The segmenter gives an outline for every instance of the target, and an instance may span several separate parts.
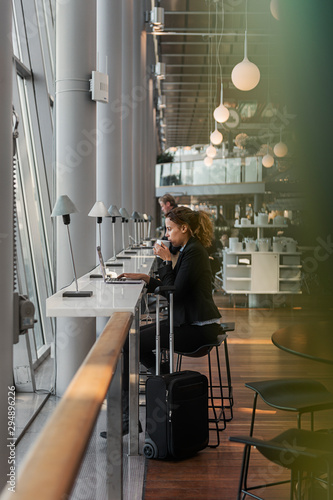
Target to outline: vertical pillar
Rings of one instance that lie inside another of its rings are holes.
[[[133,77],[132,100],[133,109],[132,132],[132,173],[133,183],[132,187],[133,197],[133,206],[140,212],[144,212],[144,205],[143,194],[141,190],[143,169],[143,143],[142,139],[143,135],[143,131],[141,125],[141,119],[143,104],[146,99],[146,90],[143,86],[141,73],[142,69],[141,56],[142,58],[141,43],[141,32],[143,27],[144,15],[142,3],[140,0],[136,0],[133,4]]]
[[[154,108],[154,87],[153,80],[150,78],[149,83],[147,105],[147,152],[146,175],[146,192],[145,197],[149,213],[153,213],[154,209],[155,187],[155,174],[156,152],[156,112]]]
[[[96,220],[87,216],[96,199],[96,144],[98,137],[96,127],[96,103],[90,99],[89,82],[92,72],[96,67],[96,0],[74,0],[70,2],[57,2],[56,21],[56,98],[55,103],[56,141],[55,145],[56,165],[56,198],[62,194],[67,194],[77,206],[79,213],[72,216],[70,228],[77,274],[79,276],[87,272],[95,263],[96,247],[95,249]],[[62,395],[76,370],[80,365],[95,339],[95,322],[90,319],[61,319],[57,319],[56,349],[57,377],[56,383],[57,394]],[[56,276],[58,289],[70,283],[73,277],[66,230],[61,220],[57,220],[56,265]],[[66,366],[65,370],[57,369]]]
[[[122,129],[122,141],[121,145],[122,151],[122,160],[121,164],[122,178],[122,206],[126,207],[129,213],[139,208],[133,206],[132,189],[132,127],[133,111],[132,102],[133,80],[133,0],[123,0],[122,4],[123,8],[122,13],[122,35],[121,39],[122,51],[122,63],[121,67],[122,75],[122,96],[120,105],[121,109]]]
[[[141,118],[140,122],[141,134],[141,166],[140,189],[141,195],[143,202],[144,211],[148,213],[146,203],[146,183],[147,161],[147,105],[149,82],[149,74],[150,72],[147,66],[147,35],[145,31],[141,31],[141,80],[143,87],[145,90],[145,98],[141,105]]]
[[[2,266],[0,285],[0,301],[1,323],[0,348],[0,398],[2,402],[0,409],[0,490],[4,487],[9,478],[7,474],[9,470],[8,458],[10,449],[6,446],[12,441],[6,439],[11,437],[8,433],[8,389],[12,384],[13,365],[12,361],[13,329],[13,185],[12,162],[12,38],[11,34],[12,24],[12,2],[6,2],[1,6],[0,27],[0,65],[1,69],[0,84],[0,114],[1,118],[0,125],[1,172],[0,195],[0,255]]]
[[[122,116],[120,104],[122,97],[122,70],[122,47],[120,43],[122,30],[122,3],[117,0],[97,0],[97,41],[98,67],[101,72],[107,72],[109,76],[109,103],[97,103],[97,128],[100,139],[97,144],[97,200],[103,201],[108,209],[110,205],[116,205],[118,209],[122,207],[121,189],[122,141]],[[107,259],[113,255],[113,249],[111,220],[106,219],[102,225],[103,254]],[[116,252],[121,251],[121,224],[117,218],[115,229]]]

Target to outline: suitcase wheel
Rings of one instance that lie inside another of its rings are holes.
[[[150,439],[146,439],[146,441],[143,450],[144,456],[149,459],[154,458],[158,456],[158,452],[156,444]]]

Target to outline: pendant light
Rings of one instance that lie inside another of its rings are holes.
[[[221,10],[222,14],[221,27],[221,34],[217,50],[217,61],[219,65],[220,70],[221,86],[220,98],[220,102],[219,106],[214,109],[213,115],[216,122],[222,123],[226,122],[229,118],[229,111],[227,107],[223,105],[223,90],[222,71],[222,67],[219,56],[220,50],[220,46],[222,39],[224,28],[224,9],[223,0],[222,1]],[[217,2],[216,4],[216,20],[217,18]]]
[[[211,144],[207,147],[206,151],[206,155],[209,157],[214,158],[216,156],[217,152],[216,148]]]
[[[214,132],[212,132],[210,136],[210,140],[213,145],[217,145],[221,143],[223,139],[223,135],[222,134],[217,128],[217,123],[215,120],[215,128]]]
[[[248,91],[254,89],[260,81],[260,72],[257,66],[248,59],[247,54],[247,0],[246,1],[246,24],[244,44],[244,57],[243,61],[237,64],[233,69],[231,74],[231,78],[233,83],[237,89],[244,91]]]
[[[223,84],[221,81],[221,90],[220,105],[216,108],[215,109],[213,115],[216,122],[222,123],[226,122],[229,118],[230,113],[227,107],[223,105]]]
[[[267,152],[265,156],[263,156],[262,161],[262,165],[266,168],[270,168],[273,166],[274,162],[274,158],[270,155],[269,150],[269,146],[267,143]]]
[[[204,160],[205,167],[206,165],[207,167],[212,165],[213,161],[213,158],[208,156],[206,156]]]
[[[270,5],[270,10],[272,15],[276,20],[280,20],[280,9],[279,0],[271,0]]]
[[[276,156],[280,158],[286,156],[288,152],[288,148],[286,144],[282,142],[282,129],[280,129],[280,142],[275,145],[273,150],[275,155]]]

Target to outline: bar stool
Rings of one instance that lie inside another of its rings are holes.
[[[323,431],[316,432],[312,431],[297,429],[290,429],[270,440],[257,439],[250,436],[232,436],[228,439],[231,441],[245,444],[244,454],[249,454],[249,449],[253,446],[265,457],[269,460],[291,471],[290,488],[290,500],[293,500],[294,496],[299,500],[304,498],[303,480],[306,479],[311,498],[315,499],[319,493],[321,499],[325,489],[327,493],[327,500],[332,499],[333,491],[332,479],[333,457],[333,434]],[[240,500],[242,493],[249,495],[253,498],[260,499],[260,497],[239,488],[237,499]],[[241,475],[240,484],[244,483],[246,471],[243,464]],[[271,486],[280,484],[284,482],[276,482],[265,486]],[[304,472],[309,473],[304,477]],[[256,489],[254,486],[251,490]]]
[[[297,421],[298,429],[301,429],[301,419],[303,414],[310,413],[311,421],[310,425],[313,432],[314,428],[314,412],[333,409],[333,394],[329,392],[323,384],[317,381],[310,379],[277,379],[275,380],[270,380],[245,383],[246,387],[254,391],[254,398],[250,429],[250,437],[253,436],[256,409],[258,396],[260,396],[267,405],[280,410],[293,412],[297,414]],[[240,491],[244,494],[243,499],[247,493],[252,496],[248,491],[278,484],[272,483],[248,487],[247,482],[251,447],[245,447],[244,453],[242,470],[244,471],[241,478]],[[254,497],[259,499],[262,497]]]
[[[222,333],[218,337],[216,343],[204,345],[192,352],[184,352],[176,351],[177,357],[176,370],[180,372],[183,356],[194,358],[199,358],[207,356],[209,377],[208,376],[209,396],[209,408],[213,413],[213,417],[208,419],[213,426],[209,430],[215,430],[217,438],[215,443],[208,446],[212,448],[219,446],[220,442],[220,432],[226,428],[226,422],[232,420],[233,416],[233,406],[234,402],[233,397],[229,359],[227,341],[227,334],[224,332],[234,330],[234,323],[220,325]],[[223,386],[222,378],[222,374],[219,353],[219,348],[222,343],[224,347],[225,361],[225,365],[227,380],[227,384]],[[217,368],[218,385],[215,385],[213,381],[211,357],[211,351],[215,348]],[[228,418],[225,413],[226,408],[230,412]],[[227,395],[223,395],[223,389],[227,389]],[[226,400],[229,404],[224,404]]]

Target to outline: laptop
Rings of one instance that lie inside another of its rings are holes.
[[[111,277],[107,274],[105,265],[100,246],[97,246],[97,251],[99,259],[101,272],[105,284],[141,284],[144,282],[141,280],[136,280],[125,278],[118,279],[116,276],[116,273],[112,273]]]

